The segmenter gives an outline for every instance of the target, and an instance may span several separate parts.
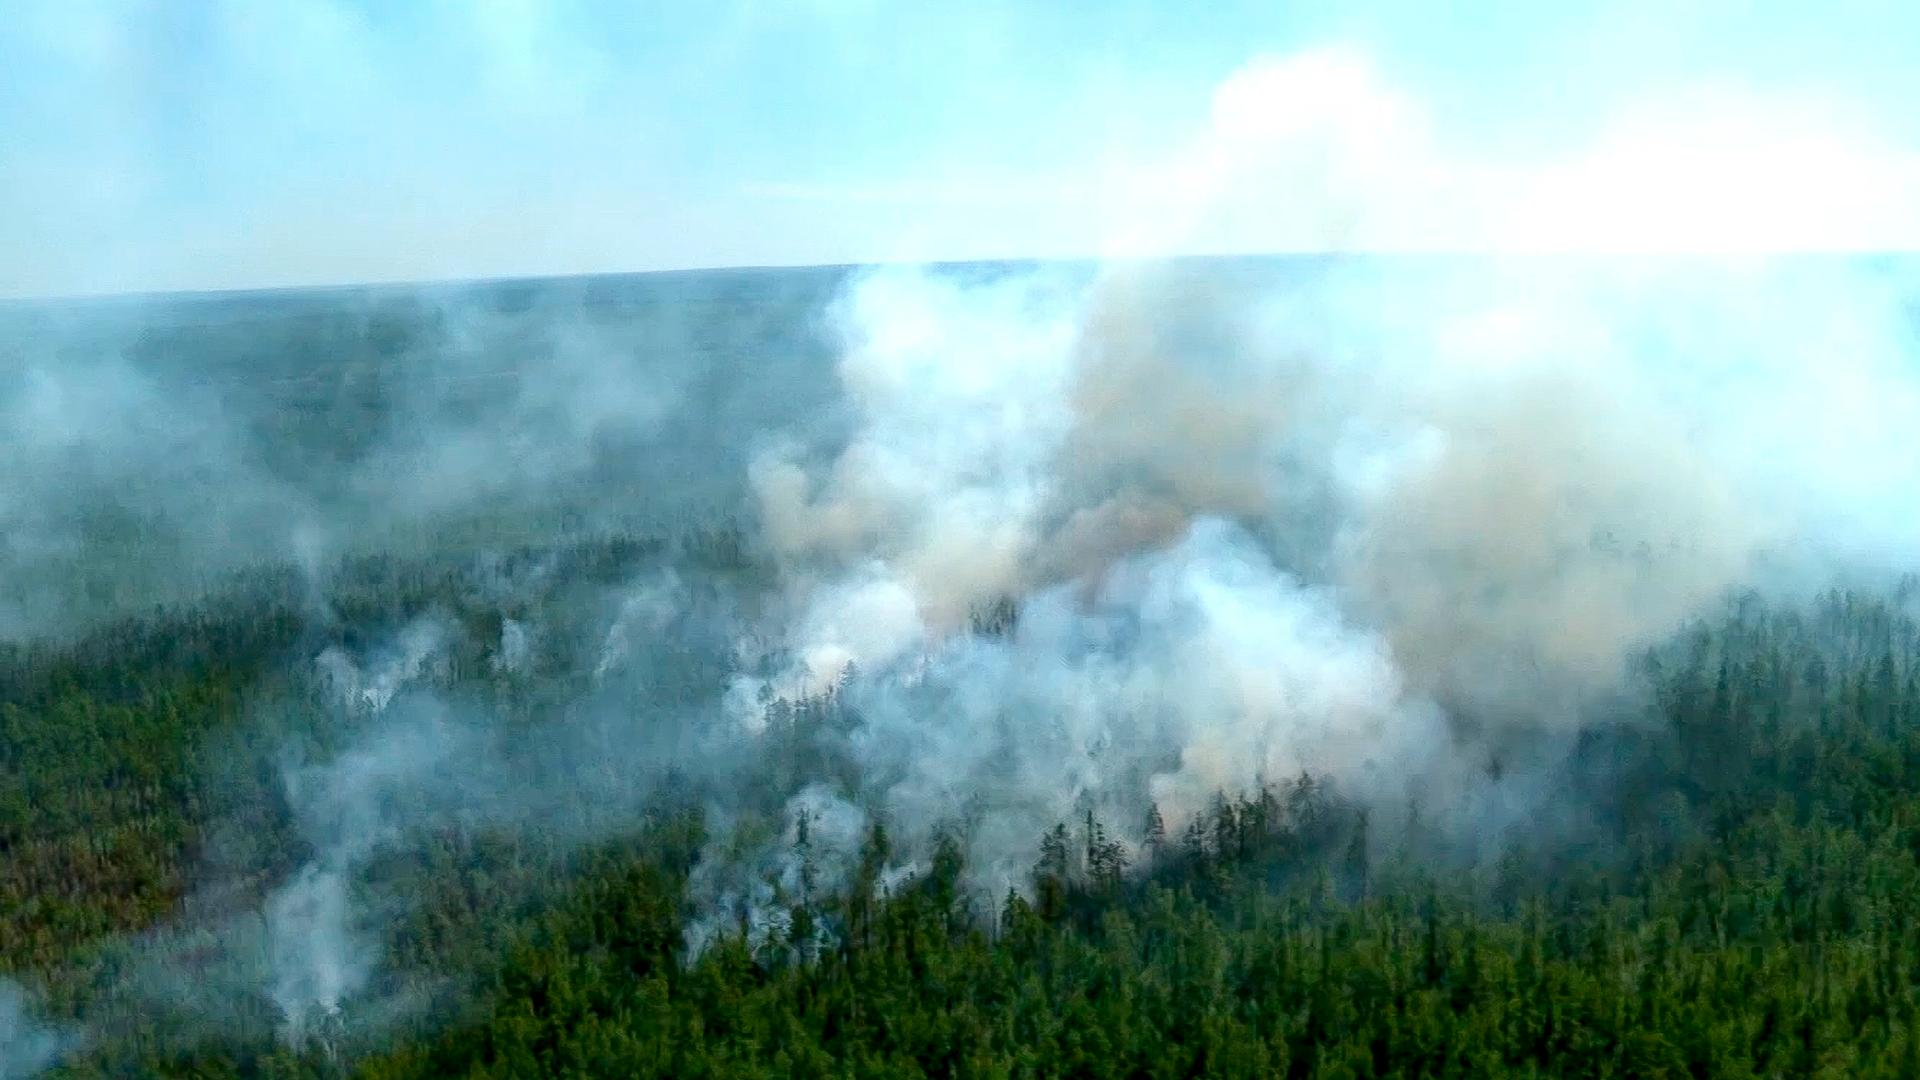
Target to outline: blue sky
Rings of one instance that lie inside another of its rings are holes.
[[[1686,246],[1906,246],[1920,227],[1905,218],[1920,130],[1920,13],[1902,4],[1672,4],[1184,3],[1175,0],[729,3],[497,0],[9,0],[0,34],[0,296],[732,265],[1176,250],[1501,246],[1521,234],[1552,248],[1589,246],[1592,235],[1559,228],[1605,191],[1637,192],[1598,217],[1657,240],[1703,214],[1725,218]],[[1716,161],[1683,163],[1687,175],[1793,174],[1763,183],[1735,213],[1669,199],[1657,178],[1704,143]],[[1803,169],[1807,157],[1843,162],[1845,173]]]

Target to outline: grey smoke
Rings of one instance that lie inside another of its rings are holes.
[[[767,538],[781,565],[790,615],[769,631],[789,661],[772,678],[741,677],[729,700],[750,736],[759,702],[836,692],[856,706],[864,798],[922,858],[939,830],[965,824],[976,883],[985,892],[1019,882],[1046,827],[1092,805],[1129,841],[1149,799],[1177,823],[1212,798],[1306,770],[1390,807],[1417,788],[1430,803],[1514,818],[1530,780],[1491,781],[1484,766],[1507,733],[1572,731],[1631,687],[1629,661],[1738,588],[1786,588],[1911,558],[1920,534],[1898,479],[1920,463],[1900,432],[1920,421],[1909,284],[1895,268],[1869,261],[1783,258],[1769,261],[1327,260],[1319,263],[1114,265],[1088,278],[1047,270],[975,276],[896,267],[860,276],[831,312],[854,429],[837,456],[808,463],[772,446],[752,468]],[[1006,640],[971,633],[966,615],[1009,597],[1019,602],[1018,630]]]
[[[0,430],[9,449],[10,464],[0,488],[0,633],[11,637],[70,628],[71,612],[82,605],[67,584],[69,576],[123,582],[158,598],[173,599],[206,586],[209,568],[261,557],[269,549],[248,544],[248,538],[272,532],[276,548],[286,543],[286,528],[303,529],[310,516],[298,494],[263,473],[207,388],[172,381],[99,342],[101,327],[85,334],[57,325],[15,332],[0,319]],[[167,556],[187,549],[203,557],[176,563]]]
[[[339,1021],[342,1005],[365,987],[379,963],[379,942],[371,932],[369,914],[350,894],[368,859],[417,830],[481,808],[467,806],[464,770],[486,760],[475,733],[455,725],[433,701],[408,702],[398,717],[379,717],[376,727],[358,743],[323,763],[291,765],[285,775],[286,795],[304,838],[317,854],[265,900],[263,911],[272,999],[282,1015],[284,1037],[297,1046]],[[392,694],[411,679],[411,672],[353,698],[349,705],[382,714],[392,706]],[[416,632],[410,635],[416,648],[428,635]]]
[[[411,620],[388,646],[362,664],[336,645],[327,647],[314,661],[324,687],[333,694],[344,712],[382,713],[404,686],[428,673],[428,666],[438,660],[452,631],[445,615],[429,614]],[[525,649],[525,628],[511,622],[502,628],[502,649],[496,655],[502,663],[512,662],[506,648],[513,644]]]
[[[677,574],[669,569],[651,579],[635,584],[620,600],[617,614],[606,632],[599,648],[593,674],[596,681],[603,681],[621,669],[631,658],[637,642],[655,639],[665,631],[675,612],[684,606],[683,586]]]
[[[291,1045],[304,1046],[311,1040],[328,1038],[332,1029],[341,1025],[341,1005],[363,988],[377,960],[377,945],[356,932],[349,882],[340,870],[309,864],[265,902],[264,921],[269,951],[267,963],[272,975],[271,995],[282,1016],[282,1035]]]
[[[1222,792],[1245,792],[1261,781],[1290,780],[1304,770],[1333,774],[1393,796],[1444,737],[1437,709],[1405,690],[1383,639],[1344,621],[1328,591],[1310,588],[1274,566],[1242,529],[1217,519],[1201,519],[1173,546],[1115,563],[1097,584],[1054,586],[1027,599],[1015,633],[1005,638],[951,637],[903,669],[883,669],[845,689],[865,722],[852,736],[864,779],[904,842],[923,844],[942,828],[964,828],[971,874],[987,896],[1022,887],[1045,830],[1090,808],[1127,836],[1154,802],[1177,829]]]
[[[77,1034],[46,1022],[35,1016],[36,1008],[26,989],[10,979],[0,978],[0,1080],[28,1077],[50,1067],[80,1043]]]
[[[0,307],[0,433],[12,455],[0,484],[0,634],[11,638],[79,633],[114,615],[200,596],[242,568],[290,562],[321,592],[324,569],[347,555],[414,553],[451,544],[510,546],[569,532],[643,529],[736,511],[754,435],[793,410],[823,409],[831,384],[805,377],[820,354],[806,315],[841,275],[829,270],[778,275],[733,273],[506,284],[20,303]]]
[[[811,937],[794,939],[792,911],[843,893],[853,882],[856,856],[871,821],[865,811],[819,783],[793,794],[781,811],[778,834],[772,837],[733,827],[723,808],[713,815],[725,847],[713,850],[695,867],[687,889],[698,914],[683,930],[688,954],[698,956],[720,937],[739,933],[754,952],[777,947],[805,959],[837,942],[825,922],[815,924]],[[907,868],[892,867],[896,876]]]
[[[700,777],[719,778],[738,763],[739,746],[699,719],[711,709],[679,714],[653,681],[672,663],[674,636],[697,638],[699,627],[684,620],[697,607],[672,572],[641,578],[607,602],[610,615],[577,659],[582,697],[516,725],[461,690],[453,657],[475,644],[451,613],[427,610],[366,647],[327,646],[313,658],[310,683],[330,718],[317,732],[285,732],[279,772],[280,794],[304,858],[237,913],[167,928],[144,947],[137,993],[181,1012],[181,1025],[201,1028],[265,1002],[281,1040],[335,1057],[417,1012],[437,992],[436,975],[395,969],[383,953],[384,936],[414,908],[414,898],[383,888],[368,873],[379,859],[416,850],[441,834],[532,830],[550,850],[568,850],[636,827],[664,771],[679,766]],[[508,677],[526,673],[544,632],[536,622],[504,618],[481,669]],[[518,581],[481,574],[479,594],[505,607],[529,602],[521,592],[546,569]],[[227,881],[216,877],[202,906],[218,912]],[[257,874],[257,857],[240,861],[240,874]]]
[[[446,827],[533,829],[561,847],[631,831],[670,772],[706,805],[710,844],[690,879],[689,953],[728,933],[803,958],[834,940],[826,921],[795,942],[791,912],[850,883],[869,827],[893,837],[882,888],[923,873],[942,836],[962,845],[970,896],[983,905],[1024,884],[1045,831],[1091,810],[1130,848],[1151,805],[1176,829],[1216,797],[1312,772],[1373,809],[1383,834],[1411,800],[1445,828],[1496,833],[1548,815],[1559,796],[1550,748],[1495,780],[1487,766],[1513,736],[1571,737],[1601,706],[1633,698],[1630,661],[1738,588],[1794,589],[1841,572],[1900,567],[1920,541],[1899,482],[1919,470],[1920,375],[1912,365],[1907,282],[1876,264],[1791,259],[1757,265],[1337,261],[868,270],[816,312],[833,366],[784,361],[740,375],[753,392],[728,390],[714,368],[642,378],[623,396],[627,357],[596,331],[551,332],[475,316],[473,334],[563,344],[556,388],[507,378],[508,393],[467,401],[423,383],[399,415],[423,421],[408,440],[383,427],[365,456],[312,490],[382,492],[345,517],[404,502],[428,519],[540,494],[542,472],[581,480],[610,522],[627,501],[735,506],[774,579],[712,579],[692,562],[647,567],[622,586],[569,591],[552,562],[480,563],[466,613],[424,612],[371,644],[316,646],[308,673],[330,705],[319,739],[289,734],[281,792],[303,849],[234,915],[155,933],[152,983],[202,1017],[255,1001],[289,1042],[336,1048],[406,1013],[420,995],[379,946],[405,904],[368,881],[373,863]],[[830,702],[835,725],[816,734],[821,772],[770,780],[781,711]],[[529,715],[498,715],[459,682],[481,671],[504,693],[529,671],[558,679]],[[617,466],[697,427],[723,416],[636,490]],[[297,550],[320,597],[336,536],[307,533]],[[974,618],[1003,604],[1017,616],[995,629]]]
[[[503,618],[498,645],[489,662],[496,673],[504,675],[526,675],[532,667],[535,659],[535,638],[532,628],[524,622],[511,618]]]

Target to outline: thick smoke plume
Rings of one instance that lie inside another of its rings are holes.
[[[381,954],[409,899],[376,883],[378,863],[452,829],[533,832],[562,848],[631,832],[668,779],[704,809],[708,843],[690,878],[689,953],[733,932],[804,958],[835,940],[830,919],[795,927],[794,912],[869,873],[883,889],[928,871],[944,841],[958,846],[970,895],[983,906],[1027,882],[1047,830],[1091,812],[1123,847],[1141,847],[1151,813],[1176,832],[1224,795],[1311,774],[1367,808],[1383,842],[1414,808],[1471,854],[1497,850],[1499,837],[1569,813],[1549,787],[1557,756],[1586,725],[1636,716],[1633,660],[1738,589],[1788,589],[1901,566],[1920,537],[1895,481],[1920,464],[1903,437],[1920,415],[1901,276],[1874,262],[1647,263],[1345,260],[874,270],[855,275],[818,317],[838,360],[817,373],[836,405],[735,443],[754,565],[719,576],[671,550],[614,588],[582,587],[549,559],[505,571],[481,559],[455,612],[423,610],[377,637],[315,646],[300,677],[325,699],[327,738],[290,737],[277,792],[300,844],[242,915],[158,933],[142,976],[171,1006],[207,1018],[251,1010],[290,1044],[336,1051],[415,1011],[437,991]],[[795,747],[794,715],[826,716]]]
[[[1738,588],[1778,587],[1882,568],[1913,551],[1920,524],[1899,509],[1898,471],[1920,464],[1896,433],[1920,417],[1902,280],[1884,267],[1824,260],[1612,262],[1532,260],[1117,265],[1078,279],[1043,269],[972,276],[882,269],[854,281],[829,317],[843,350],[839,374],[858,419],[843,449],[821,462],[770,449],[751,473],[792,613],[778,632],[792,661],[769,681],[744,679],[731,697],[748,733],[761,698],[837,692],[861,718],[851,736],[867,803],[922,852],[939,831],[965,825],[976,882],[989,891],[1019,882],[1044,829],[1090,805],[1132,842],[1150,802],[1177,828],[1218,795],[1309,772],[1390,810],[1412,798],[1462,811],[1511,802],[1490,769],[1509,737],[1570,733],[1633,696],[1629,662]],[[977,615],[1011,606],[1010,626],[981,634]]]
[[[833,940],[829,923],[796,935],[792,911],[870,871],[882,888],[926,871],[946,840],[958,845],[976,899],[1024,887],[1047,829],[1090,813],[1133,848],[1152,814],[1176,831],[1217,798],[1310,773],[1372,810],[1383,834],[1410,805],[1457,833],[1501,835],[1552,808],[1543,777],[1506,760],[1523,743],[1544,770],[1585,725],[1635,717],[1634,659],[1737,590],[1785,590],[1907,566],[1920,540],[1903,485],[1920,471],[1920,394],[1910,285],[1900,265],[1866,259],[1325,258],[825,271],[792,279],[681,278],[634,307],[567,291],[354,298],[334,338],[359,350],[275,408],[249,397],[251,383],[148,366],[146,328],[15,316],[0,423],[27,467],[0,475],[0,638],[68,630],[60,567],[124,553],[136,600],[193,595],[202,580],[266,556],[295,560],[311,578],[313,632],[292,683],[323,696],[321,731],[288,733],[274,791],[298,850],[276,853],[240,914],[153,932],[146,992],[203,1017],[255,1010],[290,1044],[336,1047],[424,997],[380,952],[405,901],[370,882],[376,862],[442,831],[500,829],[576,846],[633,831],[662,787],[702,806],[709,843],[690,877],[689,954],[732,932],[806,956]],[[1411,146],[1432,176],[1460,176],[1366,71],[1324,56],[1231,81],[1174,197],[1197,219],[1309,159],[1323,161],[1334,225],[1411,212],[1405,189],[1367,206]],[[469,583],[465,612],[413,611],[380,629],[344,628],[324,597],[336,557],[507,519],[479,548],[575,517],[608,529],[717,512],[743,521],[745,558],[722,574],[674,551],[612,588],[569,583],[551,564]],[[0,985],[0,1054],[43,1065],[56,1046]],[[1332,86],[1346,106],[1306,126],[1275,122],[1264,98]],[[1202,227],[1179,213],[1123,233],[1118,249],[1164,250],[1165,233]],[[1526,207],[1577,205],[1571,181]],[[227,325],[213,302],[172,317]]]

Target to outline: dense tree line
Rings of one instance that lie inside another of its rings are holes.
[[[1383,828],[1337,790],[1307,775],[1220,796],[1210,812],[1173,830],[1152,811],[1137,850],[1091,812],[1050,831],[1025,888],[988,902],[966,891],[960,844],[943,844],[917,878],[888,881],[886,822],[872,825],[848,886],[780,897],[790,915],[772,935],[723,935],[696,958],[686,951],[687,881],[707,835],[698,795],[667,784],[629,830],[585,845],[556,843],[535,828],[448,828],[381,859],[369,874],[415,903],[385,931],[386,987],[418,1007],[388,1017],[344,1016],[355,1037],[282,1045],[264,1003],[221,1029],[186,1028],[115,997],[143,937],[196,905],[245,910],[290,869],[299,846],[280,796],[273,751],[290,730],[324,741],[329,720],[293,661],[435,609],[491,642],[515,602],[554,627],[555,649],[573,648],[557,612],[652,565],[700,566],[714,579],[757,573],[739,533],[720,528],[683,540],[603,538],[491,560],[366,558],[336,569],[323,590],[291,570],[250,574],[203,601],[58,640],[0,650],[0,972],[42,991],[51,1017],[87,1017],[90,1035],[59,1067],[67,1075],[874,1077],[1920,1076],[1920,637],[1903,591],[1833,593],[1801,609],[1740,602],[1644,658],[1641,700],[1562,747],[1580,827],[1514,831],[1467,851],[1440,823]],[[836,724],[832,703],[777,715],[763,785],[776,793],[824,766],[807,760],[809,726]],[[528,708],[570,664],[515,680],[456,644],[447,678]],[[226,835],[240,832],[262,853],[220,898],[199,888]],[[475,579],[539,565],[540,591],[504,605]],[[999,604],[974,620],[980,633],[1005,632],[1018,612]],[[698,694],[707,671],[660,692]]]

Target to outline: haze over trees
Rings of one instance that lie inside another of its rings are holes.
[[[1903,372],[1906,304],[1886,266],[1810,261],[1730,286],[1696,265],[1622,298],[1575,266],[1539,270],[1559,291],[1409,264],[1241,260],[1118,273],[1071,266],[772,272],[10,309],[0,314],[0,427],[28,467],[0,489],[0,1075],[123,1076],[1916,1076],[1920,1065],[1920,639],[1899,488],[1920,371]],[[1842,323],[1855,347],[1816,379],[1792,359]],[[1562,336],[1573,315],[1608,332]]]

